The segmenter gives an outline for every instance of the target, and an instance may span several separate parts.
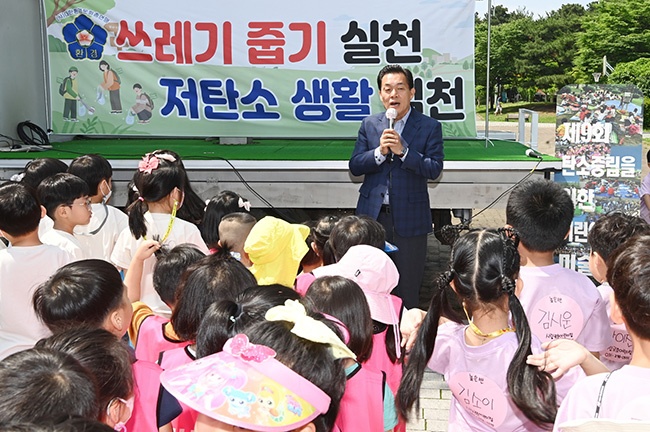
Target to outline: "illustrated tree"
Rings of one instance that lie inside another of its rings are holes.
[[[49,26],[56,21],[56,16],[69,9],[74,6],[84,3],[90,8],[99,12],[104,13],[115,5],[115,2],[92,2],[87,0],[45,0],[45,12],[47,17],[46,24]],[[99,11],[97,3],[101,3],[101,7]]]
[[[53,0],[52,3],[53,9],[49,14],[47,20],[47,26],[51,25],[55,20],[57,15],[78,4],[83,2],[85,0]]]

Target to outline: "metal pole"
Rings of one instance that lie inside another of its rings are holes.
[[[485,123],[485,131],[486,147],[489,140],[489,114],[490,92],[490,68],[491,46],[491,9],[492,1],[488,0],[487,27],[487,50],[486,85],[486,100]]]

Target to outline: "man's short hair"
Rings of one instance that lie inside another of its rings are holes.
[[[377,85],[380,90],[382,86],[382,81],[383,77],[387,74],[404,74],[406,77],[409,90],[414,88],[414,81],[412,73],[409,69],[405,68],[400,65],[395,64],[391,64],[386,66],[382,68],[378,74],[377,79]]]
[[[553,251],[562,245],[571,225],[574,212],[574,206],[570,196],[560,185],[549,180],[539,179],[526,181],[515,188],[511,193],[508,200],[506,210],[506,223],[512,226],[519,233],[521,244],[531,251],[542,252]]]

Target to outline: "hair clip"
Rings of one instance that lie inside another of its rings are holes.
[[[520,238],[519,233],[514,228],[510,227],[501,227],[503,228],[498,228],[498,232],[504,236],[504,239],[507,239],[512,241],[516,247],[518,246]]]
[[[268,310],[265,315],[266,320],[271,321],[286,321],[294,323],[291,332],[300,337],[314,342],[328,344],[332,355],[336,358],[349,358],[356,359],[356,356],[326,324],[307,315],[305,308],[298,300],[286,300],[284,305],[274,307]]]
[[[159,161],[157,157],[149,153],[142,157],[142,161],[139,162],[138,167],[139,171],[144,173],[149,174],[158,167]]]
[[[10,180],[13,182],[21,182],[25,175],[25,173],[24,172],[20,172],[22,173],[15,174],[11,176]]]
[[[156,154],[155,157],[157,157],[159,159],[165,160],[171,163],[172,163],[176,162],[176,158],[173,156],[169,154],[163,153],[159,153],[161,154]]]
[[[236,357],[239,357],[245,361],[249,362],[252,361],[259,363],[269,358],[275,358],[276,352],[272,349],[263,345],[258,345],[250,343],[248,337],[243,334],[238,334],[225,343],[223,350]]]
[[[244,208],[246,211],[250,212],[251,208],[251,205],[249,201],[245,201],[241,198],[243,197],[239,197],[238,203],[238,207],[240,208]]]

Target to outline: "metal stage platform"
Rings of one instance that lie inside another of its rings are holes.
[[[193,187],[199,195],[207,199],[224,190],[232,190],[249,199],[253,205],[259,208],[264,207],[263,203],[250,192],[242,180],[273,205],[280,208],[303,208],[307,209],[328,208],[346,209],[355,207],[362,178],[352,176],[349,171],[347,161],[230,160],[183,160]],[[535,169],[535,176],[546,176],[561,168],[561,161],[543,161],[537,165],[537,160],[530,159],[522,161],[445,161],[443,173],[437,180],[428,182],[432,208],[456,208],[463,209],[482,208],[489,204],[510,187]],[[138,160],[112,159],[107,155],[113,168],[114,195],[111,201],[114,206],[123,206],[126,200],[127,184],[137,167]],[[23,169],[29,159],[1,159],[0,164],[0,178],[6,180]],[[506,200],[501,200],[493,208],[504,208]],[[29,153],[34,157],[46,156],[42,153]],[[60,158],[68,164],[72,159]]]

